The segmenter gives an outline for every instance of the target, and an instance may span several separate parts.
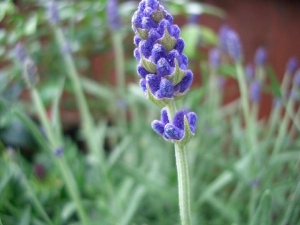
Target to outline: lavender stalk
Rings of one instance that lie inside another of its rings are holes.
[[[175,101],[185,95],[189,89],[193,79],[193,73],[188,69],[188,58],[183,54],[184,42],[180,37],[180,30],[178,26],[173,24],[173,17],[161,6],[157,0],[142,0],[139,5],[138,9],[134,14],[132,20],[132,28],[135,33],[134,42],[136,48],[133,53],[138,62],[137,71],[140,77],[140,85],[147,98],[159,106],[164,107],[161,112],[161,120],[153,120],[152,125],[153,130],[166,140],[175,144],[175,151],[178,180],[179,206],[181,222],[182,225],[191,225],[190,214],[190,200],[189,179],[186,148],[185,147],[195,133],[197,118],[195,113],[184,110],[177,110]]]
[[[83,225],[88,225],[88,219],[82,203],[78,187],[72,174],[62,153],[62,146],[60,137],[54,131],[47,116],[45,108],[42,102],[39,94],[35,87],[38,80],[37,68],[35,64],[29,57],[26,52],[26,55],[24,59],[20,61],[23,67],[23,78],[26,84],[30,91],[31,98],[33,102],[40,120],[45,132],[45,134],[48,140],[48,148],[57,156],[55,161],[58,165],[61,172],[66,185],[72,199],[76,205],[79,217]],[[25,50],[24,46],[21,47]]]
[[[117,89],[118,97],[120,102],[124,101],[123,97],[122,97],[125,93],[125,68],[124,57],[123,40],[123,36],[121,30],[121,22],[118,10],[118,0],[109,0],[107,4],[107,8],[106,9],[108,24],[111,31],[114,53],[116,73]],[[126,124],[126,113],[125,108],[123,103],[119,104],[120,108],[120,112],[119,125],[123,128]]]

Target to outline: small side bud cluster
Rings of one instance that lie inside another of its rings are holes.
[[[152,123],[152,127],[154,131],[160,135],[166,140],[176,143],[180,145],[184,145],[189,142],[192,136],[194,136],[195,132],[197,119],[197,115],[193,112],[189,112],[185,110],[178,110],[175,115],[172,122],[169,120],[167,110],[166,108],[163,108],[161,112],[161,121],[155,120]]]
[[[22,66],[23,70],[22,76],[28,88],[35,86],[39,79],[37,72],[37,68],[35,64],[32,59],[28,56],[27,52],[23,44],[19,42],[15,47],[14,49],[15,55],[19,62]]]
[[[135,46],[134,55],[138,61],[137,72],[140,77],[140,86],[148,99],[158,105],[162,107],[166,106],[172,101],[179,99],[187,93],[193,81],[193,75],[192,71],[188,69],[188,58],[183,52],[185,44],[182,38],[180,38],[180,28],[173,24],[173,18],[157,0],[142,0],[132,18],[132,28],[135,33],[134,42]],[[162,122],[154,121],[152,126],[155,131],[167,140],[174,142],[188,143],[185,141],[193,134],[197,116],[194,113],[193,122],[189,117],[189,113],[178,110],[181,117],[176,114],[173,123],[166,121]],[[178,117],[182,118],[180,127],[175,120]],[[161,114],[167,114],[165,107]]]
[[[119,16],[118,7],[118,1],[116,0],[108,0],[106,10],[107,19],[109,27],[112,30],[116,30],[120,29],[121,25],[120,14]]]
[[[236,62],[238,62],[242,60],[242,49],[240,41],[240,39],[237,33],[228,26],[227,25],[223,25],[225,26],[222,26],[219,32],[219,44],[221,49],[227,54]]]

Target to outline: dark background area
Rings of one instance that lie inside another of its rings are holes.
[[[284,72],[287,60],[292,56],[296,56],[300,59],[300,27],[299,23],[300,19],[300,1],[290,0],[203,0],[200,2],[208,3],[221,8],[226,12],[226,16],[225,20],[221,20],[215,17],[209,16],[202,16],[200,22],[216,30],[224,23],[229,25],[239,33],[243,47],[244,54],[246,62],[251,62],[257,48],[264,45],[268,52],[268,61],[274,68],[277,75],[281,78]]]

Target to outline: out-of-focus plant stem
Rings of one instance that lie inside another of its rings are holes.
[[[119,102],[118,106],[120,110],[120,114],[118,122],[120,127],[123,128],[126,126],[126,105],[124,97],[125,91],[125,86],[126,82],[125,75],[125,69],[123,43],[123,37],[122,32],[118,31],[113,31],[112,34],[113,45],[116,73],[117,91]]]
[[[69,78],[73,84],[73,88],[74,92],[80,113],[81,119],[81,123],[83,130],[83,135],[86,141],[86,143],[90,151],[91,151],[97,156],[99,161],[99,165],[103,165],[104,160],[102,151],[100,151],[100,146],[97,146],[97,142],[94,136],[94,122],[88,107],[87,101],[84,95],[82,85],[78,74],[75,65],[73,58],[69,52],[64,52],[62,54],[68,74]],[[57,41],[61,50],[67,47],[67,43],[60,27],[54,25],[53,27]],[[103,170],[103,166],[102,167]]]
[[[81,221],[83,225],[88,225],[88,219],[82,203],[77,185],[64,157],[64,154],[55,158],[58,165],[62,174],[64,180],[68,190],[77,208],[78,213]],[[55,134],[54,130],[53,130],[47,117],[46,111],[43,105],[39,94],[35,88],[31,88],[30,90],[32,101],[33,101],[37,111],[37,113],[44,129],[45,129],[45,133],[50,145],[49,148],[53,151],[57,149],[62,147],[59,138]]]

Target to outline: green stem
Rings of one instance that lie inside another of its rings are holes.
[[[175,144],[175,151],[176,163],[178,178],[178,189],[179,203],[179,207],[181,222],[182,225],[189,225],[191,224],[190,217],[190,197],[189,176],[188,167],[187,156],[185,147],[180,146],[177,144]],[[175,101],[171,101],[167,106],[167,110],[169,119],[169,121],[172,121],[174,117],[177,110],[176,106]]]
[[[123,43],[122,45],[123,41],[122,33],[118,31],[114,31],[112,34],[113,43],[115,64],[116,72],[117,92],[118,93],[119,101],[124,101],[125,87],[125,69]],[[119,122],[122,127],[126,126],[126,112],[122,102],[120,104],[120,118]]]
[[[88,107],[87,101],[84,95],[81,81],[78,74],[72,57],[70,53],[67,52],[62,54],[68,74],[73,86],[74,93],[78,106],[81,118],[81,122],[83,130],[83,134],[87,145],[90,150],[97,155],[98,159],[103,166],[104,161],[102,153],[97,145],[96,137],[95,139],[94,134],[94,128],[93,126],[94,122]],[[63,49],[68,45],[65,39],[61,29],[54,25],[54,29],[57,41],[61,49]]]
[[[73,200],[77,207],[78,213],[82,224],[86,225],[88,224],[88,220],[85,212],[83,208],[78,189],[77,185],[71,172],[67,164],[63,157],[59,157],[55,158],[58,164],[69,192]],[[46,111],[43,105],[39,95],[36,89],[35,88],[31,88],[31,94],[32,100],[34,103],[39,117],[43,127],[44,127],[46,135],[50,144],[50,149],[53,150],[62,147],[60,141],[59,137],[56,136],[54,131],[50,124],[50,123],[47,117]]]
[[[190,217],[190,197],[189,178],[188,167],[186,149],[175,144],[175,150],[176,162],[178,177],[178,185],[179,203],[179,207],[181,220],[181,224],[184,225],[189,225],[191,224]]]

